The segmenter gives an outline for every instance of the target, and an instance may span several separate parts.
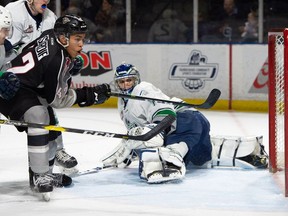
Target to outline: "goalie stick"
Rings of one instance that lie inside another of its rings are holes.
[[[146,97],[133,95],[129,95],[115,92],[111,92],[110,95],[116,97],[126,98],[130,99],[148,101],[155,101],[160,103],[177,105],[182,106],[186,106],[195,108],[206,109],[213,107],[219,98],[221,94],[221,91],[218,89],[213,89],[210,93],[207,98],[203,103],[199,104],[192,104],[183,102],[179,102],[175,101],[161,99],[155,98]]]
[[[34,123],[22,122],[24,121],[8,120],[0,119],[0,124],[17,126],[22,127],[40,128],[51,131],[69,132],[76,133],[93,135],[107,137],[116,138],[127,139],[143,141],[146,141],[150,139],[159,133],[167,128],[175,121],[176,117],[171,115],[166,116],[166,117],[147,133],[139,136],[135,136],[124,134],[118,134],[116,133],[99,131],[82,129],[71,128],[53,125],[49,125]]]

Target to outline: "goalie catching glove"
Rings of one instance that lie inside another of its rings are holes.
[[[0,96],[5,99],[8,100],[12,99],[16,94],[20,87],[20,81],[19,79],[14,73],[10,72],[1,72],[0,70]]]
[[[75,104],[77,103],[80,107],[84,107],[89,106],[96,104],[101,104],[103,103],[110,98],[110,94],[111,90],[109,84],[103,83],[105,84],[98,85],[94,87],[88,87],[86,86],[80,89],[77,89],[75,90],[77,97]]]
[[[150,148],[163,146],[164,142],[164,133],[160,133],[147,141],[143,141],[127,140],[123,139],[119,145],[109,154],[102,160],[104,166],[117,166],[121,164],[124,164],[124,166],[129,165],[131,162],[132,157],[136,155],[132,151],[136,149]],[[139,136],[145,134],[151,130],[151,129],[157,125],[158,124],[149,124],[143,127],[135,127],[131,129],[128,133],[130,135],[135,136]]]

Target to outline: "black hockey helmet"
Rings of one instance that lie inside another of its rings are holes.
[[[80,16],[74,15],[65,15],[63,16],[58,18],[55,23],[54,27],[54,31],[56,35],[57,36],[62,35],[66,35],[64,36],[68,37],[72,34],[82,33],[86,33],[87,31],[87,26],[85,22]]]

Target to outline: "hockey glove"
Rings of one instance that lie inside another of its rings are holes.
[[[100,85],[97,85],[95,88],[94,86],[94,91],[96,92],[98,96],[97,99],[96,104],[101,104],[103,103],[110,98],[111,88],[110,90],[110,85],[106,83]]]
[[[161,147],[164,143],[165,132],[161,132],[153,137],[149,140],[145,141],[141,141],[129,140],[127,143],[130,149],[137,149],[146,148]],[[134,136],[139,136],[147,133],[154,128],[157,124],[155,124],[151,123],[153,124],[148,124],[143,127],[140,126],[136,127],[133,128],[128,131],[128,134]]]
[[[10,72],[1,72],[0,70],[0,96],[5,99],[8,100],[12,99],[16,94],[20,87],[20,81],[19,79],[14,73]]]
[[[81,55],[77,55],[74,60],[74,65],[70,72],[71,75],[74,76],[78,75],[83,67],[84,63],[84,60],[82,56]]]
[[[104,103],[105,101],[109,99],[110,95],[108,94],[111,92],[109,84],[105,84],[102,84],[95,87],[84,87],[80,89],[75,89],[77,97],[75,104],[76,102],[80,107],[91,106],[91,105]]]

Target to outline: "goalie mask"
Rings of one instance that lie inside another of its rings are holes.
[[[131,64],[129,64],[123,63],[116,68],[114,76],[115,88],[126,94],[131,94],[132,91],[136,85],[140,83],[140,75],[136,67]]]

